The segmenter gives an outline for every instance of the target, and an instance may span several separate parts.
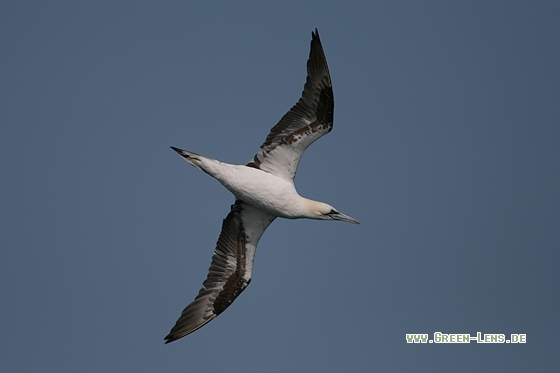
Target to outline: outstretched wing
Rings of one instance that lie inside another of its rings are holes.
[[[301,98],[282,118],[271,130],[260,150],[246,166],[257,168],[288,180],[293,181],[300,158],[307,147],[316,140],[325,134],[331,131],[333,125],[334,99],[331,81],[326,60],[317,29],[312,34],[310,55],[307,64],[307,78]]]
[[[212,260],[208,276],[194,301],[186,307],[170,332],[165,338],[167,344],[189,334],[200,328],[212,320],[227,308],[248,285],[251,280],[252,267],[256,248],[259,240],[265,230],[275,218],[253,207],[238,200],[231,208],[230,212],[223,222],[222,228]]]

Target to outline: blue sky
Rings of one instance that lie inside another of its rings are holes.
[[[0,289],[0,368],[2,372],[242,371],[246,372],[499,371],[554,371],[558,368],[560,228],[560,48],[560,4],[551,1],[235,2],[3,1],[0,5],[0,148],[1,182]],[[252,283],[228,310],[199,331],[167,346],[162,341],[183,309],[194,297],[204,281],[221,224],[234,198],[219,183],[190,166],[168,147],[172,145],[232,163],[246,164],[284,113],[297,101],[303,88],[311,31],[318,27],[332,77],[335,99],[335,129],[308,149],[299,167],[296,186],[301,195],[329,203],[362,223],[358,226],[344,223],[277,219],[259,241]],[[526,333],[527,344],[406,344],[405,333]]]

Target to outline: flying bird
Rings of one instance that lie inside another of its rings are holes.
[[[295,189],[294,180],[299,161],[306,148],[316,140],[331,131],[333,125],[334,99],[329,71],[317,29],[312,34],[311,48],[307,66],[307,78],[301,98],[281,119],[272,129],[257,153],[247,165],[233,165],[177,148],[171,147],[190,164],[215,178],[233,194],[236,199],[223,223],[206,280],[194,301],[187,306],[165,339],[167,344],[189,334],[205,325],[227,309],[251,281],[253,261],[259,239],[270,224],[278,217],[292,219],[305,218],[323,220],[338,220],[358,224],[357,220],[347,216],[328,204],[301,197]]]

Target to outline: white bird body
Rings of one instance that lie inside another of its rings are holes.
[[[300,158],[308,146],[322,136],[331,131],[333,123],[334,101],[330,76],[318,32],[312,33],[311,51],[307,66],[308,76],[301,98],[272,129],[258,152],[247,165],[232,165],[188,151],[171,147],[192,165],[215,178],[235,196],[236,200],[224,221],[210,267],[208,276],[194,301],[187,306],[165,339],[167,343],[177,340],[207,324],[225,310],[247,286],[251,280],[253,262],[258,241],[268,226],[278,217],[293,219],[304,218],[323,220],[338,220],[358,224],[357,220],[341,213],[328,204],[301,197],[295,189],[294,180]]]
[[[297,193],[294,183],[259,169],[242,165],[235,165],[226,163],[190,152],[181,149],[180,154],[184,156],[187,161],[216,179],[239,200],[277,217],[292,219],[303,218],[315,218],[315,213],[322,203],[302,197]],[[324,204],[325,213],[331,211],[330,206]]]

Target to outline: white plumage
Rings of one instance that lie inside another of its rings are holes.
[[[185,308],[176,324],[165,338],[167,344],[202,327],[226,309],[250,282],[255,251],[260,237],[276,217],[293,219],[302,218],[325,220],[340,220],[358,224],[357,220],[341,213],[328,204],[301,197],[294,187],[294,177],[302,154],[309,145],[332,129],[334,106],[334,100],[329,72],[317,30],[312,34],[311,49],[307,67],[308,76],[301,98],[270,132],[259,151],[246,166],[229,164],[173,147],[186,161],[215,178],[235,195],[236,201],[228,215],[224,220],[207,278],[195,300]]]

